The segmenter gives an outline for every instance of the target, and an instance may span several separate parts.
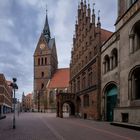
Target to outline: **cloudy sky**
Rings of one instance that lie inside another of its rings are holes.
[[[17,96],[19,99],[24,91],[26,94],[33,91],[33,56],[35,48],[39,38],[44,26],[46,11],[46,4],[47,6],[49,23],[52,37],[55,37],[59,64],[59,67],[69,67],[70,57],[72,45],[72,39],[74,32],[74,28],[75,22],[77,15],[78,0],[0,0],[0,73],[4,73],[7,80],[11,80],[13,76],[16,77],[19,88],[17,92]],[[101,21],[102,27],[111,31],[114,31],[114,24],[116,19],[117,11],[116,9],[117,5],[117,0],[89,0],[92,6],[93,1],[97,4],[95,5],[96,13],[100,8]]]

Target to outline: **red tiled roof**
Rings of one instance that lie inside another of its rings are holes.
[[[107,30],[103,29],[101,29],[101,41],[102,43],[106,41],[113,33]]]
[[[48,88],[62,88],[69,87],[70,73],[70,69],[68,68],[61,68],[63,69],[58,69],[54,75],[53,76],[48,86]]]

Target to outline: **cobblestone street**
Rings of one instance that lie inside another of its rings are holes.
[[[0,140],[119,140],[139,140],[140,136],[140,132],[138,131],[133,130],[119,127],[113,126],[106,122],[97,122],[89,120],[87,120],[72,118],[65,117],[64,119],[58,118],[55,117],[55,114],[34,113],[22,113],[18,116],[20,117],[16,116],[16,128],[14,131],[12,128],[12,120],[13,116],[12,114],[8,114],[6,118],[7,119],[0,120]]]

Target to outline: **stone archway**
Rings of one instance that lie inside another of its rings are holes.
[[[64,114],[64,105],[67,104],[68,106],[68,110],[67,110],[69,114],[69,116],[74,116],[75,114],[75,106],[73,102],[69,101],[65,101],[62,106],[62,110]]]
[[[69,112],[70,115],[75,115],[75,94],[67,93],[58,93],[57,96],[57,117],[59,117],[63,118],[63,106],[66,102],[68,104],[70,109]]]

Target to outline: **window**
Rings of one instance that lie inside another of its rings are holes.
[[[42,82],[41,87],[42,90],[44,88],[44,84]]]
[[[43,58],[41,58],[41,65],[43,65],[44,61],[43,63]]]
[[[40,65],[40,58],[38,58],[38,65]]]
[[[134,26],[132,29],[130,36],[129,34],[130,46],[130,53],[133,53],[139,49],[140,49],[140,21],[138,21]]]
[[[107,54],[104,58],[104,73],[108,72],[110,69],[110,60],[108,55]]]
[[[45,57],[45,65],[47,65],[47,57]]]
[[[43,73],[42,71],[41,76],[44,77],[44,72]]]
[[[140,89],[140,66],[135,67],[137,68],[133,68],[135,69],[131,71],[129,77],[130,75],[129,80],[129,87],[130,95],[133,101],[134,100],[140,100],[140,91],[139,93]]]
[[[112,64],[110,64],[112,69],[116,67],[117,67],[118,63],[118,53],[116,48],[114,48],[111,53],[112,57],[112,59],[110,63]]]
[[[84,95],[83,99],[84,97],[84,107],[88,107],[89,105],[89,95]]]

